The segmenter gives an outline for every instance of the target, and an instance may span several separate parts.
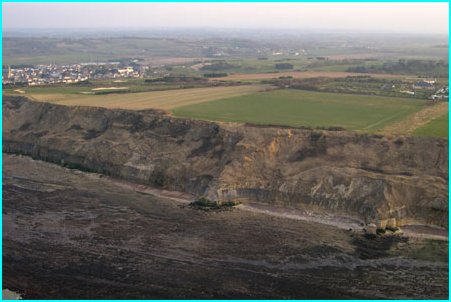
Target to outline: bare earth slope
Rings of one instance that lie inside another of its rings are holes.
[[[171,199],[161,198],[135,191],[125,183],[100,175],[72,170],[27,157],[5,154],[3,160],[3,287],[19,293],[26,299],[446,299],[448,295],[448,242],[392,236],[384,236],[371,240],[365,239],[362,235],[326,225],[277,217],[235,209],[230,211],[206,212],[192,209]]]
[[[69,107],[28,101],[23,98],[5,97],[3,101],[3,151],[24,154],[70,167],[97,172],[152,186],[207,196],[213,199],[234,199],[282,204],[332,213],[342,213],[384,226],[387,221],[391,224],[424,223],[448,227],[448,145],[446,140],[441,139],[410,137],[389,138],[352,133],[236,125],[177,119],[156,111],[132,111],[82,107]]]

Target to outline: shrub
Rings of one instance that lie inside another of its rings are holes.
[[[399,230],[399,228],[397,227],[386,227],[386,230],[393,232],[395,232]]]
[[[277,63],[279,64],[275,64],[275,68],[278,69],[293,69],[294,66],[292,64],[288,63]]]
[[[386,230],[382,228],[378,228],[376,231],[376,233],[379,235],[387,233],[386,232]]]
[[[189,206],[196,209],[207,211],[214,210],[229,209],[239,204],[239,202],[231,201],[224,201],[226,202],[218,201],[214,201],[204,197],[200,197],[200,198],[190,203]]]

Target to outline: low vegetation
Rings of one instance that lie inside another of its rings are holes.
[[[411,89],[416,80],[377,78],[363,75],[361,76],[349,76],[341,78],[320,77],[314,78],[296,79],[292,77],[280,77],[277,79],[266,80],[262,83],[268,83],[280,87],[289,87],[293,89],[297,89],[323,92],[374,95],[396,97],[401,97],[421,99],[425,99],[434,94],[436,89]],[[441,87],[447,85],[447,81],[443,81],[436,83],[435,87]],[[410,90],[414,90],[414,94],[405,92]]]
[[[449,118],[448,114],[444,114],[425,125],[416,129],[414,133],[414,135],[421,136],[428,136],[439,137],[448,138],[449,134]]]
[[[374,131],[394,122],[401,120],[421,109],[426,101],[385,97],[342,94],[325,93],[288,89],[281,89],[268,92],[257,93],[230,98],[226,98],[201,104],[197,104],[176,108],[172,111],[175,116],[220,121],[292,126],[327,127],[338,127],[350,130]]]
[[[72,84],[54,84],[38,86],[18,85],[3,85],[3,92],[10,94],[17,94],[17,89],[31,94],[50,94],[54,93],[61,94],[100,94],[100,92],[104,92],[109,88],[120,86],[125,86],[129,93],[180,89],[211,87],[236,85],[240,83],[232,82],[213,82],[201,77],[187,76],[167,76],[163,77],[155,77],[143,79],[137,78],[131,78],[120,80],[95,80],[83,81]]]
[[[276,65],[275,63],[275,68],[279,70],[293,69],[293,64],[287,63],[277,63]]]
[[[449,64],[443,60],[421,60],[417,59],[411,60],[399,59],[398,61],[390,62],[386,62],[382,64],[377,65],[365,66],[359,66],[347,68],[349,72],[370,73],[380,73],[403,74],[415,74],[424,76],[443,77],[447,77]]]
[[[195,201],[192,202],[188,205],[192,208],[193,208],[206,211],[217,210],[222,210],[229,209],[241,203],[234,201],[215,201],[208,199],[204,197],[201,197]]]
[[[204,65],[204,66],[200,68],[200,70],[207,71],[215,71],[213,72],[227,70],[239,67],[238,65],[231,64],[224,61],[219,61],[221,62],[216,62],[208,65]]]

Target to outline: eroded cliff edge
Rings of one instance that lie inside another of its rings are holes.
[[[183,191],[216,199],[235,199],[284,204],[355,216],[379,224],[427,223],[448,227],[448,141],[443,139],[411,137],[392,138],[341,131],[327,131],[225,124],[172,118],[163,112],[150,110],[144,111],[111,110],[89,107],[69,107],[29,101],[20,97],[3,97],[3,151],[22,154],[74,168],[101,173],[170,190]]]

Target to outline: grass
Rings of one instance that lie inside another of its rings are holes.
[[[414,135],[421,136],[428,136],[441,137],[448,138],[449,132],[448,133],[449,125],[449,118],[448,114],[444,114],[425,125],[416,129],[414,133]]]
[[[153,108],[166,110],[181,106],[200,103],[220,99],[226,97],[237,97],[242,95],[255,93],[266,88],[266,85],[244,85],[242,86],[218,87],[181,89],[162,91],[127,93],[118,93],[102,95],[86,95],[74,93],[26,93],[20,95],[28,96],[37,101],[41,101],[67,105],[94,106],[98,107],[130,109],[134,110],[149,109]]]
[[[268,92],[264,92],[213,101],[207,103],[197,104],[175,108],[172,111],[175,116],[188,118],[234,122],[247,122],[251,123],[294,126],[327,127],[333,126],[353,130],[374,131],[394,122],[401,120],[421,109],[426,101],[420,100],[407,100],[402,98],[341,94],[313,92],[298,90],[284,89]]]
[[[18,94],[14,90],[19,89],[30,95],[39,94],[81,94],[94,91],[92,89],[104,87],[128,87],[129,92],[139,92],[156,91],[189,88],[199,88],[208,86],[212,84],[205,81],[181,82],[157,83],[148,83],[144,81],[147,79],[135,78],[126,78],[128,79],[94,80],[90,80],[85,83],[81,82],[76,84],[60,84],[40,86],[33,86],[10,88],[4,88],[2,92],[9,94]]]
[[[260,60],[256,58],[236,59],[227,60],[225,61],[235,67],[222,70],[225,72],[230,73],[238,73],[242,74],[255,73],[260,73],[275,72],[280,71],[274,66],[278,63],[289,63],[293,65],[293,70],[304,68],[307,64],[307,59],[303,57],[273,56],[268,56],[266,60]],[[289,70],[280,70],[283,71],[291,71]]]

